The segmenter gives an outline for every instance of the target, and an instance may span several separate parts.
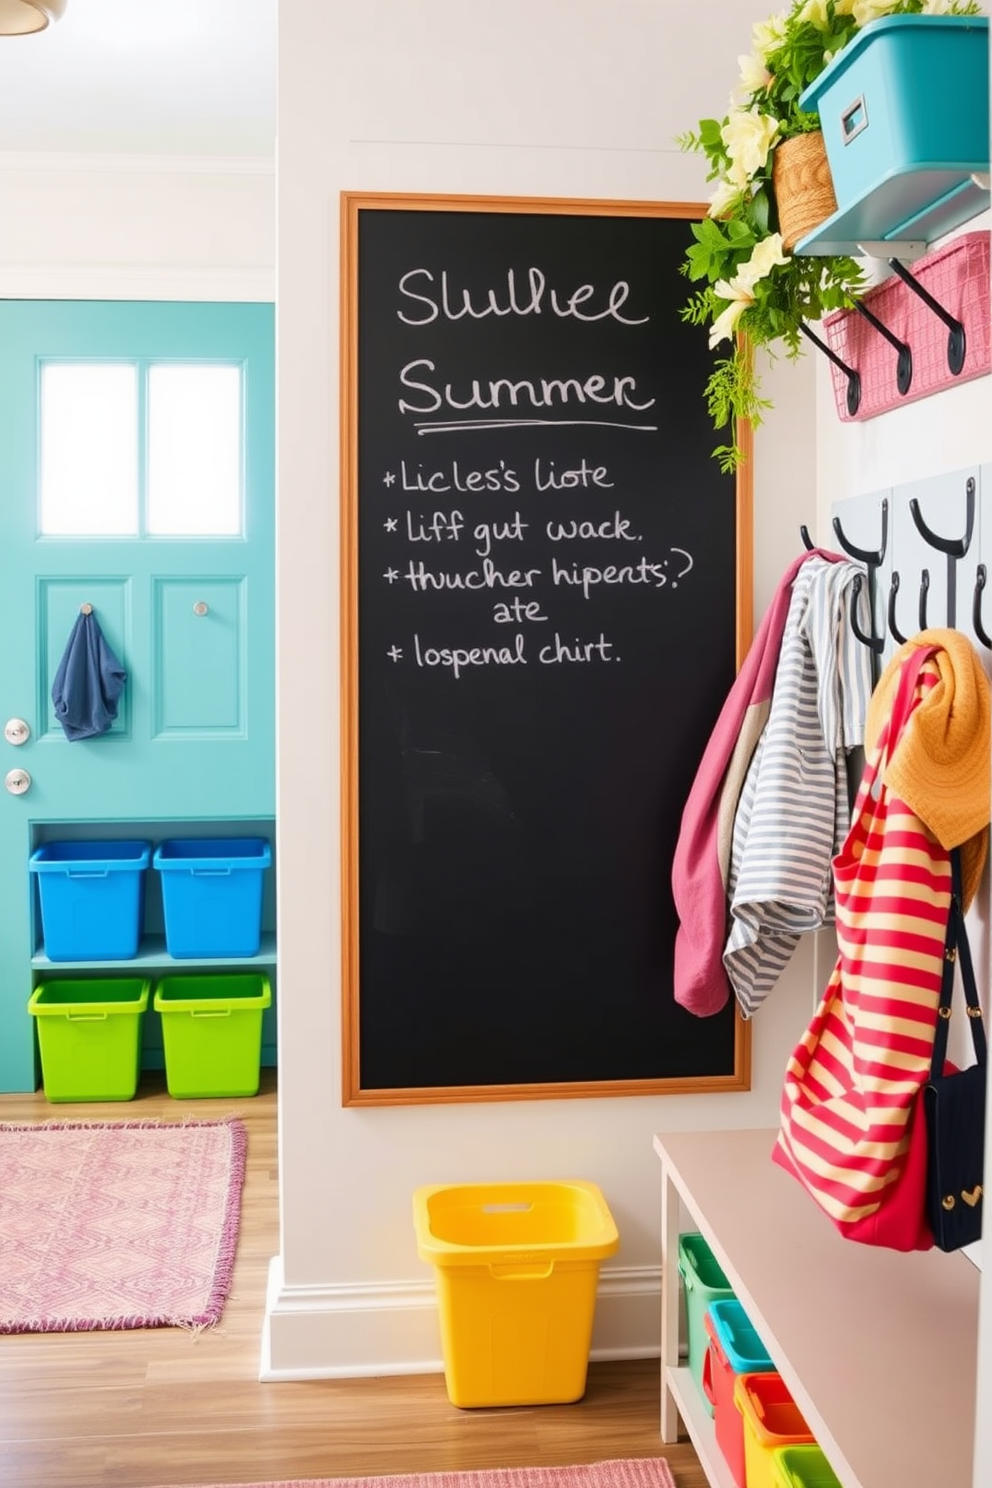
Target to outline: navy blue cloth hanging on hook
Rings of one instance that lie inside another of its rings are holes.
[[[107,732],[117,716],[119,699],[128,675],[106,641],[94,613],[81,611],[76,620],[55,676],[51,694],[57,716],[68,739],[72,741],[93,737]]]

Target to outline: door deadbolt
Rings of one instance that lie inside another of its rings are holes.
[[[30,788],[32,781],[30,774],[24,770],[15,768],[6,773],[4,780],[5,789],[11,794],[18,795],[26,793]]]
[[[30,729],[27,723],[19,718],[10,718],[4,726],[4,737],[9,744],[16,746],[24,744],[30,736]]]

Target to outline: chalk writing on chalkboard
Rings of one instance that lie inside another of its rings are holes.
[[[343,480],[345,1101],[371,1103],[747,1087],[747,1031],[732,1009],[712,1020],[693,1019],[673,1003],[671,962],[676,924],[668,880],[682,804],[735,669],[741,602],[740,492],[714,466],[701,391],[709,364],[678,314],[687,221],[700,207],[348,196],[344,198]]]

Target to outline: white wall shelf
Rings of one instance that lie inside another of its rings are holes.
[[[797,1181],[771,1161],[775,1129],[658,1134],[653,1143],[662,1163],[662,1283],[661,1431],[664,1442],[675,1441],[681,1414],[712,1488],[724,1488],[731,1480],[692,1376],[679,1366],[678,1245],[682,1205],[705,1238],[844,1488],[931,1488],[938,1483],[963,1488],[972,1483],[980,1273],[964,1255],[936,1251],[902,1254],[845,1241]]]

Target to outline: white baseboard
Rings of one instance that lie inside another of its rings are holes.
[[[444,1369],[433,1280],[292,1287],[284,1284],[281,1256],[270,1262],[259,1376],[264,1381],[438,1373]],[[660,1350],[660,1268],[605,1268],[599,1274],[591,1357],[592,1361],[658,1357]]]

